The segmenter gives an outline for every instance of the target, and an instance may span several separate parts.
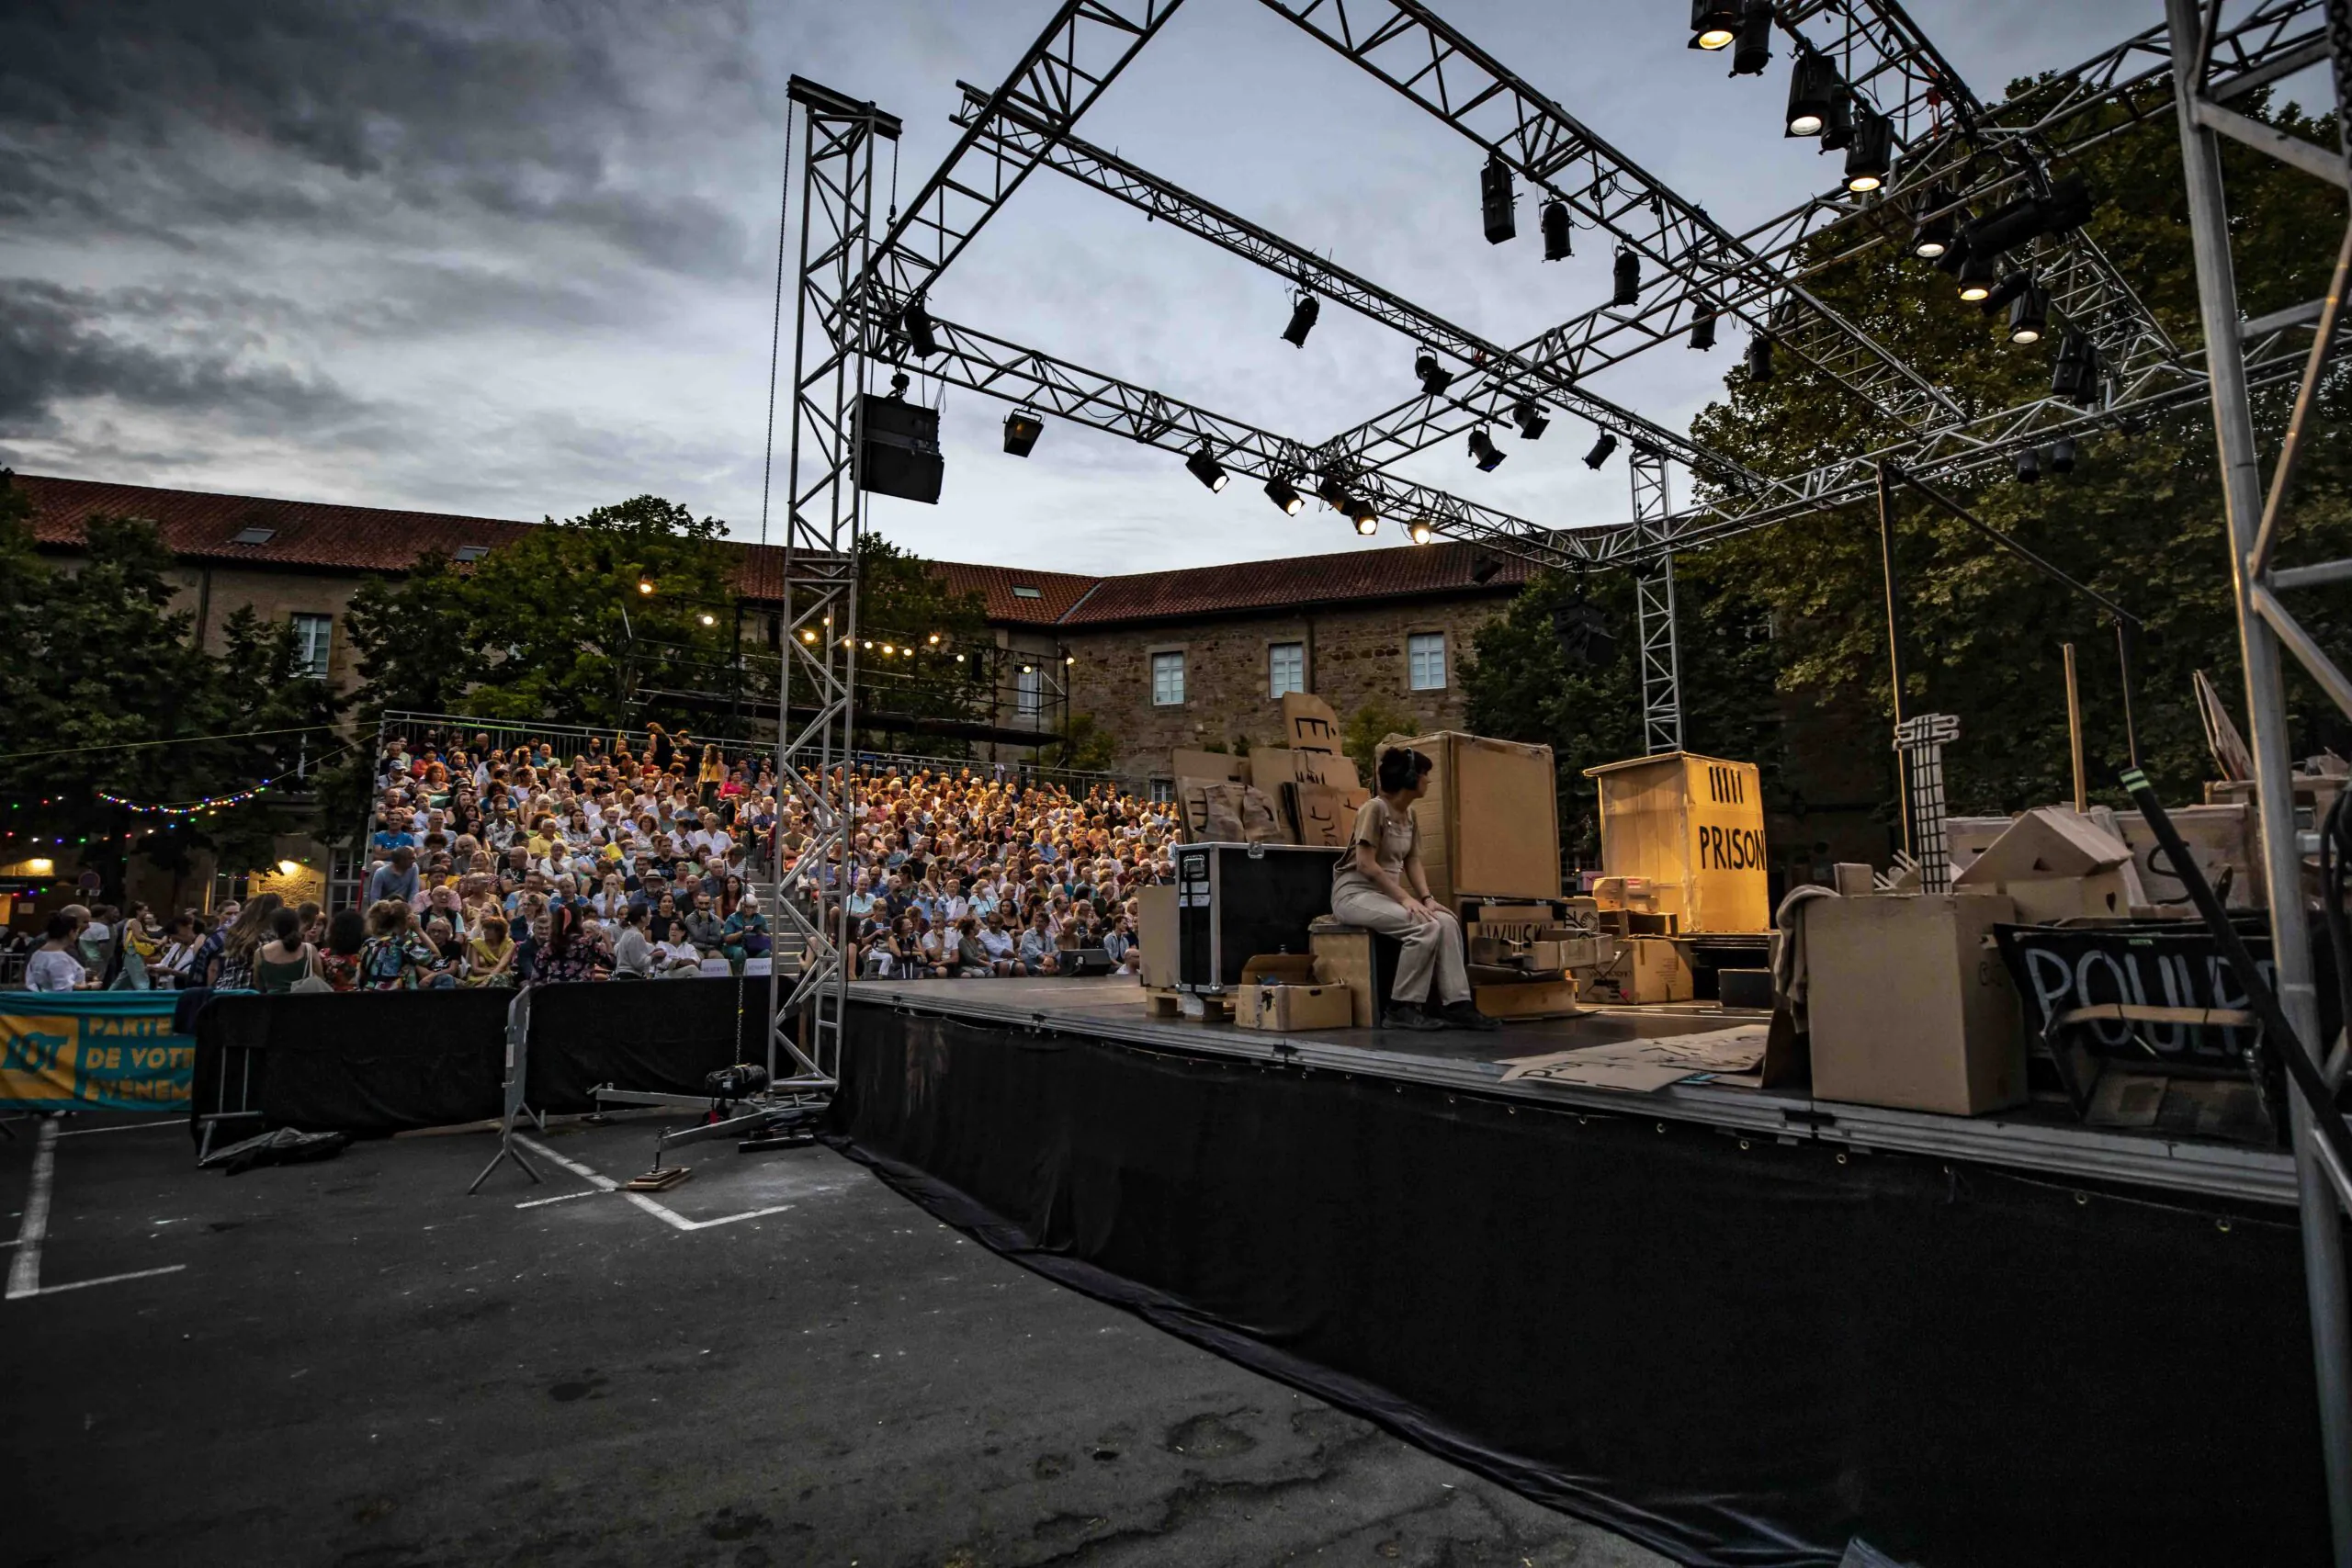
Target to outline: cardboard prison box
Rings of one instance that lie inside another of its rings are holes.
[[[1674,930],[1686,933],[1758,932],[1770,928],[1770,906],[1759,775],[1756,765],[1683,752],[1670,752],[1585,770],[1598,784],[1603,876],[1647,880],[1654,891],[1656,913],[1674,917]]]
[[[1814,900],[1803,905],[1814,1095],[1821,1100],[1960,1115],[1984,1114],[2024,1102],[2026,1068],[2018,998],[2004,962],[1988,939],[1994,925],[2016,921],[2016,905],[2003,893],[1892,895]]]
[[[1431,896],[1446,906],[1470,897],[1557,898],[1561,889],[1555,765],[1551,748],[1484,739],[1454,731],[1417,738],[1387,737],[1381,747],[1407,746],[1430,758],[1434,765],[1423,797],[1411,807],[1419,835],[1419,854]]]

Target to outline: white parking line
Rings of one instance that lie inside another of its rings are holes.
[[[44,1287],[28,1293],[43,1296],[130,1280],[176,1273],[185,1270],[187,1266],[184,1264],[167,1266]]]
[[[517,1202],[514,1206],[517,1210],[533,1208],[601,1195],[603,1190],[591,1189],[586,1190],[560,1194],[556,1196]]]
[[[135,1131],[150,1131],[170,1128],[186,1129],[187,1120],[184,1117],[171,1117],[156,1121],[64,1130],[59,1136],[76,1136]]]
[[[594,1185],[600,1192],[618,1191],[623,1198],[677,1229],[689,1233],[786,1212],[793,1205],[778,1205],[704,1221],[693,1221],[653,1201],[644,1193],[626,1190],[618,1183],[592,1168],[568,1158],[529,1138],[517,1134],[514,1142]]]
[[[41,1123],[32,1170],[30,1187],[22,1216],[16,1254],[11,1262],[4,1300],[16,1300],[40,1293],[40,1267],[41,1245],[46,1233],[54,1180],[55,1145],[59,1131],[57,1122],[53,1119]]]

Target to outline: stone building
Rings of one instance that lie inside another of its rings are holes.
[[[1090,716],[1114,739],[1117,772],[1139,782],[1166,777],[1170,749],[1272,741],[1277,733],[1279,695],[1294,689],[1319,694],[1344,717],[1375,705],[1423,729],[1463,725],[1462,670],[1476,626],[1498,611],[1525,579],[1526,563],[1461,544],[1435,544],[1102,578],[964,562],[932,563],[951,590],[978,593],[1012,674],[995,717],[1006,738],[982,747],[1000,761],[1027,754],[1009,736],[1048,733],[1059,714]],[[46,554],[71,560],[93,515],[152,519],[175,557],[180,608],[190,613],[199,645],[218,651],[222,623],[239,607],[296,620],[320,675],[349,686],[357,680],[344,619],[352,593],[368,575],[402,573],[427,554],[477,560],[535,525],[513,521],[170,490],[22,474],[13,480],[34,502],[36,541]],[[773,607],[781,551],[736,544],[747,603]]]

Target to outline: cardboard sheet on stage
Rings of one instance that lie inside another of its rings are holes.
[[[1769,1032],[1765,1024],[1744,1024],[1734,1027],[1679,1035],[1624,1042],[1503,1061],[1505,1082],[1530,1079],[1646,1093],[1700,1074],[1724,1076],[1756,1073],[1763,1063]]]
[[[187,1107],[195,1056],[195,1040],[173,1032],[174,993],[153,992],[0,993],[0,1105],[42,1110],[180,1111]]]

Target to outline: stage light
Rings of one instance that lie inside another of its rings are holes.
[[[1417,519],[1408,525],[1405,531],[1409,541],[1415,545],[1427,545],[1434,536],[1433,526],[1426,519]]]
[[[1423,346],[1416,355],[1415,372],[1421,385],[1424,394],[1432,397],[1442,396],[1454,378],[1454,374],[1443,367],[1432,350]]]
[[[1892,171],[1894,138],[1891,119],[1867,108],[1856,116],[1845,163],[1846,188],[1853,194],[1864,194],[1880,189]]]
[[[1043,423],[1041,415],[1026,409],[1018,409],[1006,414],[1003,430],[1003,451],[1009,455],[1023,457],[1029,456],[1042,432]]]
[[[2096,406],[2099,400],[2099,367],[2096,344],[2082,332],[2070,328],[2064,335],[2053,372],[2051,392],[2085,407]]]
[[[1712,301],[1702,299],[1696,302],[1687,347],[1693,350],[1712,351],[1716,340],[1717,312]]]
[[[1544,249],[1544,259],[1548,262],[1566,259],[1573,255],[1572,240],[1573,227],[1566,203],[1555,197],[1544,203],[1541,210],[1540,220]]]
[[[1638,300],[1641,285],[1639,258],[1630,247],[1621,247],[1617,252],[1613,265],[1614,290],[1611,304],[1621,307],[1634,305]]]
[[[1326,473],[1318,483],[1316,493],[1335,510],[1347,511],[1350,499],[1340,478],[1335,473]]]
[[[1747,352],[1747,367],[1751,384],[1763,384],[1771,380],[1773,373],[1771,340],[1759,332],[1751,340]]]
[[[901,313],[901,325],[918,358],[927,358],[940,350],[933,322],[928,314],[922,297],[918,295],[910,298]]]
[[[1540,401],[1529,397],[1516,404],[1512,412],[1512,418],[1520,428],[1521,438],[1530,441],[1540,439],[1548,426],[1549,421]]]
[[[1734,76],[1761,74],[1770,62],[1774,11],[1770,0],[1746,0],[1735,41],[1730,74]]]
[[[1826,56],[1805,48],[1799,54],[1792,68],[1785,119],[1785,138],[1810,138],[1821,135],[1829,118],[1834,101],[1843,89],[1834,62]]]
[[[1319,314],[1319,300],[1311,291],[1302,288],[1297,295],[1290,320],[1281,336],[1295,346],[1303,346]]]
[[[699,624],[705,627],[711,627],[716,626],[716,615],[708,612],[703,612],[698,615],[697,619]]]
[[[1266,495],[1287,515],[1295,515],[1302,508],[1304,503],[1302,495],[1288,479],[1280,475],[1268,481],[1264,488]]]
[[[1220,492],[1230,479],[1227,472],[1212,456],[1207,446],[1204,444],[1186,459],[1185,466],[1190,472],[1213,492]]]
[[[1360,536],[1371,536],[1377,533],[1377,517],[1359,514],[1352,519],[1355,530]]]
[[[1708,51],[1719,51],[1730,45],[1738,34],[1742,17],[1741,0],[1692,0],[1690,48]]]
[[[1468,450],[1480,471],[1490,472],[1504,460],[1505,455],[1493,442],[1487,429],[1480,427],[1470,432],[1467,440]]]
[[[1514,192],[1511,171],[1498,153],[1491,153],[1480,173],[1481,209],[1485,237],[1490,244],[1504,243],[1515,236]]]
[[[2075,468],[2077,451],[2075,440],[2070,436],[2064,436],[2057,439],[2049,449],[2049,467],[2053,473],[2070,475]]]
[[[1951,212],[1938,210],[1948,205],[1949,196],[1943,186],[1929,187],[1919,198],[1919,217],[1915,222],[1912,248],[1915,256],[1931,261],[1941,257],[1951,249],[1954,236],[1954,218]]]
[[[2038,448],[2029,447],[2017,454],[2014,468],[2015,477],[2019,483],[2030,485],[2038,483],[2041,478],[2040,454]]]
[[[1842,90],[1833,96],[1828,116],[1818,139],[1820,149],[1825,152],[1844,150],[1851,145],[1854,129],[1853,112],[1849,95]]]
[[[1979,303],[1981,311],[1989,316],[2006,308],[2032,286],[2032,274],[2021,269],[2006,274]]]
[[[1615,434],[1604,431],[1599,436],[1595,443],[1584,457],[1584,462],[1589,468],[1598,470],[1619,446]]]
[[[1976,254],[1972,245],[1957,274],[1959,297],[1963,302],[1980,303],[1989,298],[1996,284],[1997,276],[1993,258],[1989,255]]]
[[[641,595],[652,595],[655,592],[655,584],[650,580],[640,579],[638,583],[638,590]]]
[[[2010,309],[2009,322],[2009,341],[2014,344],[2023,346],[2039,343],[2047,328],[2048,300],[2045,291],[2037,287],[2029,286],[2017,297]]]

